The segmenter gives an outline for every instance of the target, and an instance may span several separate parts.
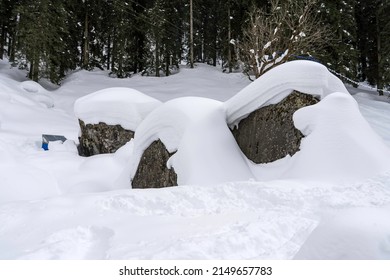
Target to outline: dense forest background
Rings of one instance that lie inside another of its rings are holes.
[[[242,63],[243,51],[240,44],[244,39],[245,30],[248,26],[248,14],[253,10],[259,8],[268,11],[271,0],[91,0],[0,0],[0,59],[7,58],[13,66],[28,70],[29,78],[36,81],[42,78],[47,78],[58,85],[69,70],[80,68],[89,70],[95,68],[108,69],[113,77],[124,78],[140,72],[147,75],[169,75],[176,71],[182,61],[189,61],[190,47],[193,46],[194,62],[204,62],[221,68],[225,71],[243,71]],[[313,11],[316,20],[331,31],[320,49],[315,48],[298,50],[291,58],[304,56],[318,61],[351,79],[359,81],[365,81],[380,88],[390,87],[390,25],[389,20],[390,0],[345,0],[341,1],[327,0],[318,0]],[[193,45],[190,40],[190,6],[192,6],[193,24]]]

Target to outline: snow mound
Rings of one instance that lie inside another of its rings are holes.
[[[136,130],[134,140],[134,153],[131,160],[130,177],[133,178],[143,153],[152,142],[160,139],[170,153],[177,152],[169,161],[168,165],[174,168],[178,176],[178,184],[213,183],[227,181],[235,179],[239,180],[248,179],[253,177],[245,163],[240,151],[226,124],[223,103],[211,99],[195,97],[184,97],[169,101],[164,104],[149,114]]]
[[[293,117],[295,125],[306,137],[302,139],[300,150],[291,158],[290,167],[282,177],[289,178],[312,179],[327,181],[344,181],[364,179],[371,177],[379,173],[387,171],[390,165],[390,151],[383,141],[372,129],[368,123],[360,113],[357,102],[349,95],[337,92],[329,95],[315,105],[309,106],[302,108],[295,113]]]
[[[335,76],[329,72],[325,66],[315,62],[299,60],[285,63],[274,68],[267,72],[252,83],[243,89],[230,99],[225,102],[227,114],[227,121],[230,126],[237,125],[240,120],[259,108],[272,104],[276,104],[282,100],[294,90],[304,93],[313,95],[322,98],[331,93],[336,92],[341,92],[349,94],[342,82]]]
[[[101,90],[98,91],[77,99],[74,105],[74,111],[76,116],[87,124],[98,124],[99,122],[103,122],[109,125],[121,125],[123,128],[134,131],[143,119],[152,111],[161,104],[161,102],[134,89],[121,87],[114,87]]]
[[[329,259],[333,260],[348,259],[346,260],[355,259],[367,260],[384,259],[390,260],[390,209],[360,208],[336,211],[334,216],[325,218],[321,224],[313,231],[294,258],[297,259]]]
[[[21,93],[18,89],[20,83],[7,77],[3,76],[1,76],[0,91],[0,98],[4,101],[2,102],[20,103],[24,105],[31,106],[33,106],[37,104],[34,102],[25,95],[21,94]]]
[[[26,91],[26,92],[33,93],[46,93],[46,90],[39,84],[33,81],[25,81],[20,83],[20,88]]]
[[[0,97],[14,103],[18,103],[29,106],[42,106],[46,108],[52,108],[54,105],[54,100],[50,97],[48,93],[42,86],[35,82],[31,81],[18,82],[12,79],[2,76],[1,78],[2,80],[0,84]]]
[[[29,97],[48,108],[50,108],[54,107],[54,102],[53,98],[49,96],[48,91],[45,89],[39,84],[33,81],[23,81],[25,82],[21,82],[19,86],[22,90],[28,94],[29,94]]]
[[[226,123],[226,115],[223,107],[220,106],[211,112],[204,112],[202,118],[188,127],[183,136],[178,151],[172,157],[171,163],[178,175],[178,183],[182,185],[187,184],[193,185],[196,184],[215,184],[224,182],[239,181],[245,181],[254,178],[249,168],[245,162],[245,158],[237,144],[233,136]]]

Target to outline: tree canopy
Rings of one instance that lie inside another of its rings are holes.
[[[0,58],[8,58],[12,65],[27,69],[29,77],[36,81],[44,77],[58,84],[69,70],[78,68],[89,69],[97,68],[110,70],[112,77],[124,78],[139,72],[148,75],[171,75],[183,61],[189,61],[190,49],[190,0],[71,0],[67,1],[49,0],[0,0]],[[289,48],[288,54],[282,61],[306,57],[315,59],[347,77],[359,81],[365,81],[380,88],[390,87],[390,24],[386,16],[390,10],[390,0],[348,0],[342,1],[320,0],[279,1],[275,0],[236,0],[220,1],[192,0],[193,10],[193,52],[195,62],[202,62],[221,67],[225,71],[248,71],[258,76],[252,65],[265,63],[264,58],[279,57]],[[260,30],[265,30],[261,41],[256,33]],[[309,40],[310,36],[320,36],[314,43]],[[319,34],[317,30],[332,30]],[[300,30],[303,21],[306,29]],[[268,20],[260,20],[260,15]]]

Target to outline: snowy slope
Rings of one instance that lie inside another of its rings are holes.
[[[244,75],[236,74],[227,75],[212,67],[200,65],[194,70],[182,68],[179,74],[166,78],[136,77],[120,80],[108,78],[106,72],[89,72],[79,71],[71,74],[60,89],[49,92],[30,82],[25,83],[22,73],[0,61],[0,259],[275,259],[308,258],[389,259],[389,241],[390,231],[387,218],[390,214],[390,166],[381,166],[380,174],[352,182],[327,182],[323,180],[275,179],[264,182],[234,177],[227,183],[202,184],[198,171],[205,175],[208,164],[216,167],[215,158],[205,158],[182,180],[194,184],[164,189],[134,190],[127,188],[129,156],[134,152],[135,140],[113,154],[82,158],[77,155],[74,142],[69,141],[62,145],[55,145],[47,153],[40,149],[40,134],[45,133],[61,134],[77,142],[78,126],[73,110],[74,100],[98,90],[111,87],[130,87],[164,102],[180,96],[208,97],[224,102],[249,84]],[[385,147],[373,147],[379,140],[372,140],[372,134],[364,136],[360,143],[362,152],[390,149],[390,122],[386,122],[390,104],[358,94],[355,98],[364,117],[385,142]],[[174,146],[182,145],[184,154],[172,159],[172,165],[176,160],[180,166],[188,163],[188,158],[203,159],[191,154],[191,137],[206,123],[200,112],[190,131],[183,131],[179,139],[187,139],[181,143],[173,141]],[[220,123],[221,111],[211,109],[210,128]],[[350,129],[355,132],[362,127],[365,120],[353,118],[359,122]],[[227,132],[218,127],[210,142]],[[210,102],[210,108],[219,107],[220,102]],[[343,144],[356,143],[353,139],[344,139]],[[319,106],[313,109],[316,114],[322,110]],[[375,154],[367,153],[364,159]],[[156,136],[145,132],[144,136]],[[348,242],[340,242],[339,236]],[[270,168],[281,170],[276,165]]]

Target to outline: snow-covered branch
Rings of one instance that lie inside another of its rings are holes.
[[[250,12],[247,26],[244,31],[244,39],[240,45],[244,62],[249,73],[257,78],[270,69],[275,66],[285,62],[295,55],[307,54],[308,52],[312,52],[325,41],[327,31],[321,25],[316,16],[315,9],[317,0],[307,0],[298,2],[290,0],[287,1],[271,0],[271,9],[267,11],[254,7]]]

